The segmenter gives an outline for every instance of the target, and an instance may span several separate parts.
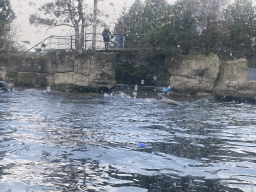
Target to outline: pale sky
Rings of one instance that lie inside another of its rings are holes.
[[[35,13],[41,5],[48,2],[52,2],[54,0],[10,0],[12,8],[14,11],[17,17],[16,21],[14,22],[18,29],[19,33],[19,42],[28,41],[30,42],[30,44],[24,43],[20,43],[28,48],[33,46],[51,35],[68,36],[75,34],[72,28],[66,29],[68,28],[55,28],[47,29],[50,27],[37,27],[30,25],[29,20],[29,16]],[[105,22],[110,26],[110,30],[113,30],[114,24],[116,20],[120,14],[122,7],[130,7],[135,0],[98,0],[98,7],[100,11],[104,14],[108,14],[111,16]],[[86,2],[91,3],[91,6],[93,6],[93,0],[86,0]],[[169,4],[176,0],[168,0]],[[101,33],[102,28],[100,29],[96,32]]]

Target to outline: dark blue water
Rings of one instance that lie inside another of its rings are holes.
[[[256,191],[256,105],[244,103],[229,103],[209,101],[205,99],[191,102],[186,101],[182,102],[183,106],[175,106],[159,103],[154,98],[134,98],[121,92],[111,95],[106,94],[96,96],[82,95],[68,96],[34,89],[22,90],[15,89],[13,93],[0,94],[0,191],[114,191],[127,192],[164,191]]]

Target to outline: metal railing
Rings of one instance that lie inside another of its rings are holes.
[[[75,49],[75,35],[67,36],[57,36],[53,35],[46,38],[30,48],[23,53],[26,54],[32,51],[33,49],[33,52],[41,52],[45,50],[46,49]],[[129,34],[125,35],[125,44],[124,48],[137,48],[144,47],[147,42],[148,34]],[[84,45],[81,49],[91,49],[92,47],[92,33],[86,33],[85,36],[84,41]],[[99,49],[104,49],[104,43],[103,38],[101,33],[97,33],[96,35],[96,39],[97,45],[96,49],[101,50]],[[110,43],[114,48],[117,40],[110,38]],[[113,34],[111,35],[115,37],[121,34]],[[43,44],[47,46],[46,47],[42,46]]]

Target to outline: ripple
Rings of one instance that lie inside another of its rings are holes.
[[[193,102],[184,102],[184,106],[180,107],[162,104],[151,98],[134,98],[122,92],[115,94],[105,94],[101,96],[75,96],[55,95],[43,90],[29,89],[27,90],[15,90],[13,94],[3,96],[0,101],[0,147],[0,171],[1,179],[0,184],[3,190],[24,191],[28,190],[77,191],[166,191],[193,191],[249,191],[254,189],[256,178],[255,137],[256,128],[255,105],[244,104],[213,102],[203,99]],[[138,143],[144,143],[146,147],[138,147]]]

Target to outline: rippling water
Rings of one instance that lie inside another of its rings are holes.
[[[251,104],[237,103],[210,102],[206,99],[190,102],[182,102],[183,106],[175,106],[159,103],[153,98],[134,98],[121,92],[112,95],[90,96],[65,96],[34,89],[20,90],[16,89],[11,93],[0,94],[0,191],[109,191],[134,192],[157,191],[256,191],[256,114],[255,116],[256,106]]]

